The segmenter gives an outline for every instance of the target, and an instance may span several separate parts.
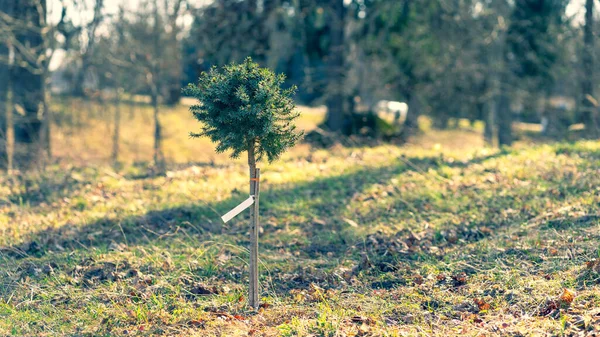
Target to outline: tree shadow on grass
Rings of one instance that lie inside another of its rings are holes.
[[[365,191],[376,184],[388,185],[393,178],[410,171],[426,171],[440,166],[457,165],[464,168],[501,155],[497,153],[486,157],[478,157],[463,163],[445,163],[437,157],[409,158],[412,165],[408,165],[400,159],[382,167],[361,168],[336,176],[320,178],[303,183],[275,185],[271,188],[267,185],[261,196],[261,210],[265,231],[261,238],[261,250],[267,255],[275,255],[282,249],[288,252],[301,252],[299,258],[311,263],[291,264],[289,268],[295,268],[293,280],[287,279],[289,272],[275,273],[271,279],[275,293],[283,293],[291,288],[307,286],[311,283],[326,283],[331,274],[310,266],[317,262],[324,266],[336,268],[343,259],[359,260],[360,252],[371,255],[369,273],[385,273],[398,270],[398,262],[417,269],[421,262],[444,260],[446,252],[475,249],[468,244],[501,235],[503,228],[526,221],[528,215],[520,213],[499,221],[493,220],[492,207],[477,211],[487,215],[480,223],[455,225],[450,223],[443,225],[445,233],[433,230],[416,234],[405,228],[395,234],[383,233],[364,237],[364,231],[342,220],[342,213],[353,201],[355,194]],[[241,192],[221,202],[207,203],[198,202],[171,208],[148,212],[144,215],[121,218],[103,218],[87,224],[48,229],[32,234],[24,244],[4,248],[5,256],[15,262],[24,257],[30,257],[29,261],[52,261],[55,253],[63,255],[73,252],[84,252],[91,248],[107,249],[111,243],[146,246],[167,244],[192,237],[199,242],[211,240],[213,235],[222,235],[217,241],[233,239],[239,246],[248,246],[247,223],[243,218],[236,219],[229,225],[223,226],[219,217],[246,197]],[[482,199],[483,204],[514,205],[516,197],[521,197],[520,204],[527,204],[531,199],[539,197],[541,192],[523,197],[516,190],[502,195],[489,195]],[[550,230],[570,230],[569,223],[582,228],[596,223],[597,218],[569,219],[545,222]],[[497,255],[498,259],[516,258],[524,259],[537,253],[526,249],[513,249]],[[372,287],[394,287],[407,282],[398,277],[372,284]],[[282,223],[269,224],[272,218],[276,222],[286,217],[292,231],[282,232],[287,238],[278,238],[277,230],[283,227]],[[368,217],[378,219],[385,216],[386,208],[372,208]],[[463,200],[459,205],[459,212],[471,210],[470,202]],[[218,276],[239,283],[239,278],[222,271]],[[427,199],[427,194],[418,192],[412,196],[414,200]],[[427,213],[424,203],[415,204],[416,211]],[[291,245],[285,241],[294,235],[301,241]],[[442,251],[437,253],[429,248],[433,246]],[[487,230],[480,230],[481,225],[490,226]]]
[[[65,250],[70,251],[99,247],[106,247],[112,243],[139,244],[147,244],[177,236],[181,229],[195,233],[201,238],[217,234],[237,234],[247,232],[246,222],[243,218],[234,220],[230,224],[223,226],[219,216],[238,204],[244,197],[241,192],[226,200],[214,203],[197,202],[177,207],[147,212],[145,215],[122,218],[103,218],[84,225],[66,225],[33,233],[26,242],[0,249],[15,257],[41,256],[48,252]],[[270,188],[265,186],[261,195],[261,218],[266,219],[276,219],[282,215],[305,219],[309,218],[335,219],[322,228],[313,228],[312,238],[317,238],[335,233],[349,226],[340,220],[340,212],[348,205],[355,194],[375,184],[387,183],[393,177],[407,171],[424,171],[447,164],[440,161],[438,157],[426,157],[424,158],[410,158],[410,165],[406,165],[406,160],[398,160],[381,167],[357,169],[338,176],[319,178],[312,181],[295,184],[283,184]],[[323,243],[329,240],[318,240],[305,250],[312,254],[328,252],[343,252],[345,246],[349,244],[341,235],[334,243]],[[473,163],[479,163],[495,155],[473,159]],[[77,188],[78,184],[71,184],[71,188],[59,190],[65,193]],[[265,243],[264,248],[278,248]],[[295,223],[298,227],[311,224]],[[244,235],[240,244],[246,244]],[[49,197],[53,195],[44,193],[43,196]]]
[[[219,216],[238,204],[244,197],[241,192],[219,203],[206,203],[200,202],[162,210],[148,212],[144,215],[124,218],[104,218],[85,225],[71,226],[67,225],[57,228],[50,228],[33,234],[31,239],[18,247],[10,247],[7,251],[21,251],[19,256],[35,255],[39,256],[57,246],[67,250],[106,246],[114,241],[118,243],[137,244],[151,243],[155,240],[168,237],[179,228],[190,228],[198,233],[221,234],[234,233],[245,230],[245,221],[237,219],[224,228]],[[311,200],[320,200],[319,203],[331,203],[327,208],[318,207],[320,216],[331,216],[350,199],[355,191],[388,178],[393,175],[402,173],[408,168],[400,163],[375,169],[364,169],[338,176],[317,179],[313,181],[290,186],[286,185],[270,189],[264,187],[261,196],[262,218],[278,215],[277,209],[284,204],[290,204],[291,212],[302,211],[293,204],[303,205],[311,203]]]

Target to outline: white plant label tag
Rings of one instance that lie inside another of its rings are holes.
[[[222,217],[223,222],[227,222],[240,213],[246,209],[254,203],[254,196],[250,196],[250,197],[228,212],[224,215]]]

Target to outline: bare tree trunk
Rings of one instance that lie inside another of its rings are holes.
[[[175,63],[177,66],[167,69],[168,75],[166,82],[166,91],[164,98],[164,104],[171,106],[173,106],[180,102],[181,94],[181,89],[182,85],[181,82],[183,74],[183,70],[181,66],[182,62],[182,53],[177,43],[177,35],[176,37],[177,30],[173,28],[174,32],[172,38],[173,42],[175,45],[170,48],[173,55],[168,57],[173,57],[176,61]],[[176,23],[172,22],[173,27],[176,27]]]
[[[494,132],[495,112],[494,105],[491,101],[491,95],[493,88],[491,84],[493,83],[493,78],[486,78],[483,83],[482,88],[483,98],[477,105],[478,109],[478,113],[484,124],[483,138],[485,145],[490,146],[490,147],[494,145]]]
[[[120,92],[118,88],[115,93],[115,106],[113,132],[113,146],[111,159],[114,165],[118,162],[119,154],[120,130],[121,109],[120,104]]]
[[[484,141],[486,145],[490,146],[494,146],[494,135],[495,115],[495,111],[494,104],[488,101],[483,104],[484,124]]]
[[[7,165],[7,172],[11,172],[14,168],[14,145],[15,141],[14,136],[13,111],[13,102],[12,97],[11,80],[9,76],[6,82],[7,82],[6,95],[4,104],[5,118],[5,124],[4,128],[5,134],[6,159]]]
[[[562,109],[555,107],[550,104],[550,98],[552,95],[552,90],[547,89],[545,93],[544,98],[542,116],[542,134],[546,136],[555,137],[563,137],[567,134],[568,130],[568,122],[566,122],[564,117],[567,115],[566,109]]]
[[[43,121],[43,140],[42,145],[46,155],[46,159],[49,160],[52,158],[51,135],[52,129],[52,114],[49,107],[50,97],[50,91],[48,90],[49,84],[49,72],[46,66],[44,66],[42,84],[43,82],[43,94],[42,109],[44,118]]]
[[[154,152],[153,157],[154,163],[156,167],[159,172],[164,172],[164,160],[161,147],[162,135],[162,127],[160,123],[159,114],[158,95],[157,90],[153,89],[152,97],[152,101],[154,122]]]
[[[327,106],[327,114],[326,125],[331,131],[338,132],[343,131],[345,121],[347,117],[344,108],[344,100],[345,56],[345,38],[344,34],[345,24],[345,9],[343,0],[331,0],[332,23],[330,21],[330,43],[328,71],[329,75],[329,81],[326,104]]]
[[[74,83],[72,83],[73,87],[73,93],[72,91],[73,96],[80,97],[86,96],[85,95],[84,85],[85,81],[85,74],[87,73],[88,69],[88,64],[87,57],[83,56],[82,55],[81,62],[81,67],[78,71],[74,78]]]
[[[254,196],[254,203],[250,208],[250,219],[251,223],[250,234],[251,235],[250,242],[249,280],[249,294],[248,298],[250,306],[255,309],[259,308],[260,292],[258,277],[258,246],[259,224],[258,214],[259,192],[259,187],[260,171],[256,167],[255,148],[256,144],[255,140],[250,140],[248,146],[248,161],[250,181],[250,195]]]
[[[494,63],[492,65],[494,69],[493,80],[495,104],[495,115],[493,116],[496,120],[498,143],[499,147],[512,145],[513,138],[512,131],[512,113],[510,105],[510,84],[511,76],[507,51],[507,40],[504,32],[503,37],[498,40],[494,47],[495,51],[492,59]]]
[[[594,9],[594,0],[586,0],[586,8],[584,32],[584,48],[582,60],[584,73],[583,74],[582,88],[583,100],[583,120],[590,135],[598,137],[599,131],[599,127],[597,119],[597,107],[594,106],[594,53],[594,21],[593,15]]]
[[[28,47],[30,53],[39,57],[34,61],[21,55],[14,56],[17,59],[26,58],[21,62],[17,62],[12,69],[11,75],[13,79],[19,78],[18,82],[12,80],[14,104],[20,107],[25,115],[14,115],[15,137],[15,142],[23,145],[25,162],[27,166],[39,159],[42,152],[44,139],[42,135],[43,124],[42,119],[46,117],[39,113],[44,110],[45,91],[43,71],[38,61],[45,52],[42,29],[46,13],[46,0],[18,0],[15,5],[14,18],[22,22],[26,22],[34,28],[21,33],[16,36],[19,43]]]
[[[501,48],[498,41],[493,41],[484,49],[483,63],[487,70],[486,76],[482,84],[482,91],[483,95],[481,103],[481,118],[484,123],[484,132],[483,134],[484,142],[487,146],[494,147],[495,131],[496,107],[494,103],[494,99],[498,88],[498,74],[497,69],[498,63],[498,57],[502,55],[497,50]]]
[[[500,90],[498,98],[497,109],[498,114],[497,118],[498,134],[498,146],[510,146],[513,140],[512,137],[512,112],[510,108],[510,102],[508,90],[507,75],[503,75],[504,80],[500,84]]]
[[[87,36],[87,45],[81,56],[81,67],[77,73],[75,78],[75,82],[73,88],[74,90],[73,95],[79,97],[85,96],[85,78],[89,69],[95,45],[97,28],[103,20],[102,12],[103,6],[103,0],[95,0],[95,2],[92,20],[87,28],[88,33]]]
[[[10,172],[14,169],[14,157],[15,137],[14,132],[13,113],[12,92],[10,88],[7,94],[7,98],[6,105],[7,106],[6,113],[6,135],[7,167],[7,171]]]
[[[8,125],[9,113],[12,117],[12,105],[10,102],[11,97],[10,70],[10,64],[6,63],[0,62],[0,135],[4,143],[4,148],[0,149],[1,158],[7,160],[7,166],[11,165],[13,161],[9,157],[8,134]],[[5,59],[9,59],[10,54],[8,45],[0,38],[0,58]],[[10,11],[8,7],[8,2],[0,2],[0,12],[2,12],[10,15]]]
[[[419,101],[417,95],[412,91],[406,95],[408,106],[408,111],[405,123],[400,135],[401,140],[406,141],[412,136],[419,132],[418,117],[419,119],[420,110]]]
[[[492,107],[491,108],[492,104],[486,103],[485,125],[483,131],[483,140],[487,146],[494,146],[494,111]]]
[[[449,128],[450,123],[450,116],[445,112],[440,112],[435,118],[433,121],[433,127],[439,129],[444,130]]]

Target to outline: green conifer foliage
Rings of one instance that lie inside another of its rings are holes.
[[[189,95],[198,99],[199,103],[190,108],[195,118],[202,123],[200,133],[190,133],[191,137],[208,137],[217,144],[216,152],[232,151],[231,158],[238,158],[243,151],[256,154],[258,161],[266,156],[269,162],[278,158],[287,149],[295,144],[304,133],[297,131],[293,122],[299,116],[292,98],[297,88],[281,89],[285,78],[283,74],[277,75],[269,69],[260,67],[248,57],[242,64],[231,64],[220,68],[213,67],[208,73],[202,73],[197,85],[189,84],[185,91]]]

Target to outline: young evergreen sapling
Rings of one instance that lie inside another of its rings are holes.
[[[256,168],[256,162],[265,158],[270,162],[279,158],[283,152],[294,145],[302,136],[302,132],[297,131],[294,120],[299,117],[292,97],[297,88],[293,87],[286,89],[281,88],[286,77],[282,74],[277,75],[267,68],[261,68],[248,57],[242,64],[232,64],[219,68],[214,67],[208,72],[202,73],[197,85],[189,84],[184,93],[197,98],[200,103],[189,108],[194,116],[201,124],[201,133],[190,133],[190,137],[208,137],[215,143],[217,152],[231,151],[231,158],[238,158],[243,152],[247,152],[250,178],[250,193],[254,198],[254,203],[250,209],[251,222],[250,279],[249,304],[256,309],[259,304],[258,279],[258,234],[259,230],[258,211],[260,170]]]

